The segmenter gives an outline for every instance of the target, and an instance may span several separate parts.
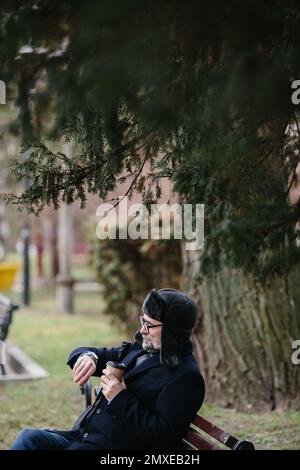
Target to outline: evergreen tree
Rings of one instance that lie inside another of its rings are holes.
[[[59,205],[60,200],[80,199],[84,206],[87,191],[104,196],[114,188],[123,169],[135,176],[132,190],[143,189],[149,201],[157,195],[145,182],[140,170],[147,160],[151,162],[154,181],[164,176],[173,178],[177,188],[189,202],[204,202],[206,206],[206,227],[207,233],[204,268],[218,267],[220,262],[253,271],[258,276],[284,272],[299,261],[299,251],[295,245],[295,225],[299,217],[300,205],[290,205],[288,195],[295,178],[295,170],[298,163],[298,111],[291,101],[291,81],[300,77],[300,54],[298,36],[300,8],[296,1],[229,2],[169,1],[163,2],[126,0],[114,5],[105,0],[97,2],[53,1],[3,2],[1,17],[1,40],[0,53],[3,78],[16,93],[28,159],[24,164],[17,163],[15,169],[18,178],[29,172],[32,182],[29,192],[12,201],[25,203],[30,210],[37,212],[46,204]],[[51,151],[46,140],[75,139],[77,156],[71,161],[65,156]],[[53,125],[43,129],[37,118],[50,109],[55,117]],[[161,156],[160,162],[155,161],[159,151]]]

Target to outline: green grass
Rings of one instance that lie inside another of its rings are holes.
[[[43,296],[41,291],[37,297],[38,303],[32,308],[17,310],[10,332],[9,339],[19,346],[43,367],[48,371],[50,377],[43,380],[13,384],[5,384],[0,390],[0,449],[5,449],[10,446],[17,432],[24,427],[54,427],[62,429],[70,427],[84,407],[83,399],[80,395],[78,386],[73,383],[70,370],[66,363],[69,352],[80,345],[95,346],[109,346],[118,343],[124,338],[117,329],[110,326],[107,318],[100,314],[101,300],[99,294],[93,292],[85,293],[77,293],[75,301],[77,305],[78,315],[56,314],[53,299],[49,294]]]
[[[253,442],[257,449],[300,449],[300,411],[284,411],[280,410],[267,413],[245,413],[237,412],[232,409],[226,409],[210,404],[205,404],[200,412],[217,425],[239,438],[247,438]]]
[[[117,328],[110,325],[108,318],[101,314],[102,304],[100,295],[96,292],[78,292],[75,296],[76,315],[57,314],[54,289],[42,288],[33,294],[33,306],[28,309],[22,308],[16,312],[9,337],[14,342],[49,372],[49,378],[43,380],[6,385],[0,388],[0,449],[8,449],[17,433],[22,427],[54,427],[60,429],[69,429],[85,405],[79,391],[79,387],[73,383],[70,370],[66,363],[66,359],[70,351],[79,345],[96,346],[107,346],[118,344],[125,337]],[[200,412],[216,424],[240,438],[249,437],[259,448],[274,449],[300,449],[300,412],[293,411],[265,413],[266,414],[241,413],[231,409],[226,409],[206,403]],[[16,294],[10,294],[16,300]],[[95,385],[98,379],[93,379]]]

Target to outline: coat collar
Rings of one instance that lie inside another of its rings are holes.
[[[138,374],[147,370],[150,368],[157,367],[161,366],[159,357],[159,353],[155,354],[144,361],[140,364],[136,366],[135,365],[136,359],[140,356],[144,354],[146,352],[143,352],[143,353],[135,355],[135,359],[130,370],[127,372],[125,372],[125,374],[124,378],[127,379]]]
[[[127,370],[124,376],[125,379],[129,378],[147,370],[154,367],[162,367],[160,361],[160,357],[159,353],[155,354],[154,355],[135,367],[136,359],[146,353],[140,346],[135,345],[135,346],[122,362],[126,364]],[[190,340],[182,346],[181,355],[185,356],[192,353],[192,344]]]

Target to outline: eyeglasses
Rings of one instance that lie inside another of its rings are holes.
[[[163,325],[161,324],[153,325],[149,323],[145,320],[143,316],[140,316],[140,321],[142,328],[145,328],[147,332],[148,333],[149,333],[149,329],[152,328],[158,327]]]

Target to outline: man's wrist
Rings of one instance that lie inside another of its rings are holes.
[[[83,352],[80,356],[80,357],[87,356],[91,357],[94,361],[95,365],[97,365],[98,357],[94,352],[90,351],[85,351],[87,352]]]

